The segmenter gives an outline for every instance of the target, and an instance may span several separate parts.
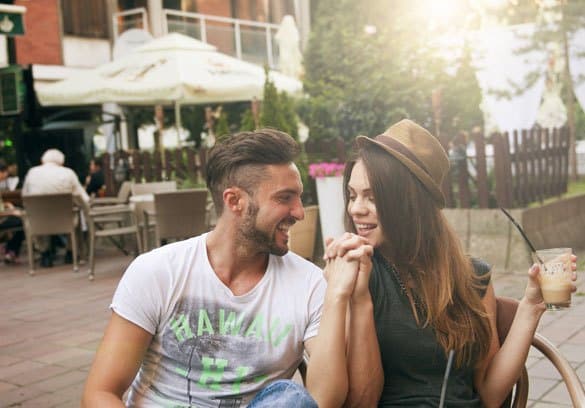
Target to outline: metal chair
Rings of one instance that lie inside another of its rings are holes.
[[[83,203],[83,210],[88,224],[89,242],[89,270],[88,277],[90,281],[94,280],[95,264],[95,255],[96,239],[105,237],[111,239],[116,236],[123,237],[127,235],[136,235],[137,254],[141,252],[142,248],[139,229],[135,218],[134,211],[127,205],[118,205],[90,208],[88,204]],[[119,248],[123,249],[123,244],[115,244]]]
[[[23,203],[25,211],[23,218],[27,245],[29,264],[29,274],[34,276],[35,272],[33,236],[68,234],[70,238],[73,258],[73,270],[78,272],[78,260],[76,234],[76,229],[78,222],[78,212],[74,205],[74,199],[72,193],[62,193],[58,194],[43,194],[23,196]]]
[[[305,215],[304,219],[295,223],[289,230],[289,246],[290,250],[306,259],[311,260],[313,259],[314,248],[316,239],[317,224],[319,207],[316,205],[305,207]]]
[[[208,193],[206,189],[187,189],[178,191],[154,193],[154,213],[146,213],[145,222],[149,222],[151,216],[154,216],[154,223],[155,241],[157,246],[162,245],[163,240],[176,239],[184,239],[198,235],[208,230],[207,220],[206,216],[207,210],[207,197]]]

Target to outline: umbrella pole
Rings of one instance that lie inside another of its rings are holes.
[[[181,107],[179,102],[175,100],[175,123],[177,135],[177,148],[181,147],[180,128],[181,130]]]

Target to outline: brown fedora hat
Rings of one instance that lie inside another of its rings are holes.
[[[440,208],[445,207],[445,199],[441,189],[442,183],[449,169],[449,159],[444,149],[436,138],[424,128],[410,120],[404,119],[387,129],[384,133],[373,138],[365,136],[358,136],[356,140],[358,147],[362,147],[368,144],[378,146],[400,161],[414,175],[422,182]]]

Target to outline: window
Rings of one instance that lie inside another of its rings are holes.
[[[118,11],[122,11],[129,10],[137,8],[147,8],[147,0],[118,0]]]
[[[102,0],[61,0],[64,31],[65,35],[70,35],[94,38],[108,38],[108,22],[106,6],[106,1]]]
[[[197,12],[197,0],[163,0],[163,9],[169,9],[190,12]]]

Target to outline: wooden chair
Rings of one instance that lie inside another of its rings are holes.
[[[72,193],[62,193],[58,194],[43,194],[23,196],[23,203],[25,211],[23,219],[28,253],[29,265],[29,275],[35,275],[35,269],[33,239],[34,236],[67,234],[70,236],[73,259],[73,270],[78,272],[78,258],[77,253],[76,230],[78,222],[78,212],[74,205],[74,199]]]
[[[532,346],[539,350],[553,365],[558,370],[567,389],[574,407],[585,407],[585,392],[582,384],[579,378],[570,364],[562,355],[556,346],[555,346],[540,333],[536,333],[532,342]],[[500,343],[501,345],[506,337],[512,324],[518,305],[518,300],[498,296],[497,301],[497,326]],[[523,408],[527,406],[529,383],[528,373],[525,367],[512,393],[501,407],[507,408]]]
[[[145,218],[145,223],[149,222],[150,216],[154,216],[154,228],[156,245],[161,246],[163,240],[174,239],[183,239],[192,237],[207,231],[208,229],[206,214],[207,210],[207,189],[186,189],[184,190],[154,193],[154,213],[147,214]]]
[[[289,242],[289,246],[290,250],[308,260],[312,260],[316,238],[316,235],[319,207],[316,205],[305,207],[305,218],[302,220],[295,223],[290,229],[289,233],[290,237]]]

